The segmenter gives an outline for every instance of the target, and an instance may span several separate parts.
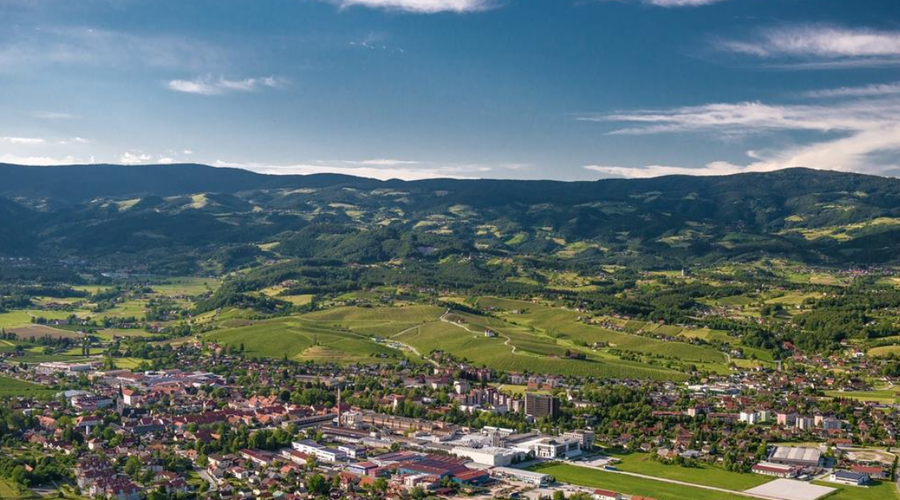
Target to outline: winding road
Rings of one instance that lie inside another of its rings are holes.
[[[481,335],[483,333],[472,330],[466,326],[462,324],[449,320],[446,316],[451,313],[449,308],[440,318],[441,321],[455,326],[461,328],[470,333],[477,335]],[[506,339],[503,345],[510,347],[513,354],[518,354],[516,345],[510,345],[511,339],[510,337],[500,334],[496,334],[500,337]]]

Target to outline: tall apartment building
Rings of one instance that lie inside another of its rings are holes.
[[[526,416],[534,418],[535,420],[547,417],[552,420],[557,418],[559,414],[559,400],[553,396],[528,392],[525,395],[525,412]]]

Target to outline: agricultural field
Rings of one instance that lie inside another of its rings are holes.
[[[5,479],[0,478],[0,498],[7,500],[15,500],[36,499],[40,497],[32,491],[27,489],[23,490],[13,483]]]
[[[122,358],[114,358],[114,362],[117,369],[127,369],[134,370],[138,368],[142,363],[147,362],[149,363],[149,360],[139,358],[129,357],[124,357]]]
[[[192,277],[181,277],[166,280],[158,284],[151,285],[152,290],[157,294],[169,297],[184,296],[194,296],[213,291],[217,288],[220,283],[219,279]]]
[[[246,320],[218,323],[227,327],[208,334],[207,339],[235,346],[243,345],[247,354],[252,356],[287,357],[302,361],[310,360],[356,362],[365,362],[402,357],[402,353],[374,339],[384,339],[404,343],[425,356],[437,348],[479,366],[488,366],[501,370],[552,374],[683,380],[684,374],[664,367],[623,360],[611,355],[581,347],[564,338],[555,338],[532,326],[514,324],[501,319],[462,313],[444,314],[444,308],[422,305],[397,307],[336,307],[293,317],[251,322]],[[583,353],[584,359],[565,358],[567,351]],[[634,337],[637,341],[658,342],[651,339]],[[672,342],[672,346],[693,346]],[[487,329],[493,332],[493,336],[486,336]]]
[[[514,324],[533,328],[557,339],[565,339],[572,342],[590,345],[596,342],[606,342],[613,348],[624,351],[675,358],[683,361],[713,363],[726,363],[726,355],[713,348],[694,345],[683,342],[671,342],[618,332],[580,322],[578,312],[521,301],[488,297],[480,297],[477,305],[482,308],[491,308],[503,311],[519,311],[519,314],[505,314],[503,318]]]
[[[872,486],[862,487],[850,486],[838,484],[827,481],[813,481],[812,484],[835,488],[839,490],[826,497],[829,500],[900,500],[896,485],[888,481],[884,481]]]
[[[536,334],[526,327],[512,325],[497,319],[456,313],[446,318],[448,322],[431,322],[400,334],[395,339],[410,345],[425,354],[437,348],[479,366],[483,365],[505,371],[584,376],[666,379],[681,379],[684,375],[675,371],[598,355],[585,351],[585,359],[568,359],[564,357],[566,350],[572,350],[551,338]],[[485,335],[485,330],[491,330],[497,336],[491,337]]]
[[[15,333],[19,339],[28,339],[33,338],[38,339],[47,337],[58,338],[67,338],[74,339],[81,338],[82,335],[74,331],[51,327],[43,325],[31,324],[31,325],[9,328],[7,330],[8,332]]]
[[[592,488],[599,488],[611,490],[631,495],[638,495],[667,500],[747,500],[743,496],[647,479],[571,465],[551,464],[536,467],[532,469],[553,476],[557,481]],[[698,471],[694,479],[698,482],[703,474]]]
[[[727,471],[721,468],[705,464],[700,464],[695,467],[684,467],[677,465],[668,465],[651,459],[650,455],[646,453],[633,453],[629,454],[616,454],[610,455],[622,461],[615,464],[618,469],[662,478],[670,479],[726,489],[744,490],[758,486],[772,481],[774,478],[753,474],[745,474]]]
[[[43,386],[29,382],[23,381],[11,377],[0,376],[0,397],[19,396],[52,396],[56,391],[48,389]],[[0,498],[7,498],[1,495]]]
[[[0,314],[0,328],[7,329],[32,325],[32,317],[40,317],[48,320],[59,319],[66,319],[71,313],[67,312],[55,311],[25,310],[17,310]]]
[[[900,402],[900,387],[894,387],[889,389],[866,391],[855,391],[851,392],[841,391],[825,391],[826,396],[837,398],[852,399],[865,402],[873,402],[887,404],[892,404]]]
[[[881,346],[872,348],[867,351],[867,355],[875,357],[885,357],[893,355],[900,356],[900,345],[889,345],[885,346]]]
[[[342,331],[297,317],[289,317],[255,322],[251,325],[214,331],[206,336],[207,340],[215,341],[225,345],[238,347],[243,346],[248,356],[278,358],[285,357],[299,361],[332,361],[344,364],[363,362],[389,362],[403,357],[401,352],[375,342],[371,338],[349,331]]]
[[[403,307],[374,307],[370,308],[350,307],[340,307],[318,311],[303,315],[304,319],[337,329],[345,329],[360,334],[377,337],[391,337],[407,329],[430,322],[438,321],[445,309],[432,306],[415,305]]]

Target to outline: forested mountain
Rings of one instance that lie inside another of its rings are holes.
[[[817,264],[842,266],[891,262],[900,254],[900,179],[801,169],[717,177],[673,176],[642,180],[611,179],[589,182],[470,180],[381,181],[340,175],[276,176],[198,165],[24,167],[0,164],[0,255],[48,258],[77,258],[112,267],[138,268],[151,265],[180,273],[208,265],[231,268],[256,259],[282,257],[323,258],[368,264],[402,258],[430,259],[471,254],[521,255],[585,264],[615,263],[654,267],[762,256],[782,256]]]

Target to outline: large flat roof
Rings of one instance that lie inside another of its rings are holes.
[[[807,482],[788,479],[778,479],[744,491],[750,493],[775,499],[788,500],[816,500],[832,493],[836,489],[833,488],[811,484]]]
[[[822,454],[820,450],[816,448],[806,447],[796,447],[778,446],[772,454],[771,459],[776,460],[780,460],[804,462],[818,462]]]

